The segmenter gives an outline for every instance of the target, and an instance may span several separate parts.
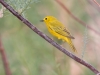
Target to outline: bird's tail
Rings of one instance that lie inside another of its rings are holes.
[[[70,46],[73,51],[77,53],[77,51],[72,42],[70,38],[66,38],[65,40]]]

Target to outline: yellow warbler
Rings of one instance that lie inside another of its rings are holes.
[[[58,21],[55,17],[51,16],[48,16],[46,17],[42,20],[41,21],[46,23],[47,28],[48,30],[51,34],[59,39],[61,39],[65,41],[70,45],[71,49],[75,52],[77,52],[77,51],[74,46],[71,40],[72,39],[74,39],[73,35],[72,37],[70,33],[62,23]]]

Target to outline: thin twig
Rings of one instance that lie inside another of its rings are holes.
[[[32,24],[27,20],[24,18],[19,14],[17,13],[19,12],[17,12],[9,5],[3,0],[0,0],[0,3],[4,6],[15,16],[20,20],[31,29],[40,36],[44,39],[55,47],[59,50],[63,52],[65,54],[79,63],[85,66],[90,69],[90,70],[96,74],[100,73],[100,72],[91,65],[89,64],[85,61],[76,56],[69,52],[67,52],[69,51],[65,49],[61,46],[55,42],[50,38],[39,30]]]
[[[92,0],[97,4],[100,8],[100,4],[95,0]]]
[[[94,4],[96,3],[91,0],[87,0],[88,3],[96,9],[97,9],[98,12],[100,12],[100,8],[96,5]]]
[[[1,37],[0,38],[0,51],[3,63],[5,70],[6,75],[12,75],[10,70],[9,65],[5,51],[2,44]]]
[[[61,0],[55,0],[67,13],[73,18],[77,21],[84,26],[88,26],[86,27],[93,31],[97,34],[100,35],[100,33],[95,30],[84,22],[82,21],[72,14],[64,4],[59,1]]]
[[[100,73],[99,73],[95,75],[100,75]]]

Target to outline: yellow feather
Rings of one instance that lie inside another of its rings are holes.
[[[78,52],[77,51],[74,46],[71,40],[71,39],[75,39],[74,38],[70,33],[68,30],[67,28],[66,30],[66,27],[54,17],[52,16],[48,16],[46,17],[41,21],[44,21],[46,24],[48,30],[51,34],[59,39],[63,39],[61,40],[66,41],[70,46],[71,48],[74,52]]]

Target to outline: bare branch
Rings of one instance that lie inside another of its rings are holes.
[[[100,13],[100,8],[96,5],[94,4],[96,3],[91,0],[87,0],[88,3],[92,6],[98,10],[96,11],[99,11]]]
[[[85,61],[76,56],[69,52],[58,44],[56,43],[50,38],[46,35],[40,31],[32,24],[27,20],[24,18],[19,14],[17,13],[19,12],[17,12],[10,6],[5,2],[3,1],[5,0],[0,0],[0,3],[4,6],[14,15],[26,25],[36,33],[47,41],[59,50],[63,52],[64,54],[68,55],[68,56],[76,61],[81,64],[85,66],[95,73],[96,74],[100,73],[99,72],[99,71]]]
[[[59,1],[61,0],[55,0],[67,13],[74,19],[84,26],[88,26],[86,27],[93,31],[97,34],[100,35],[100,33],[95,30],[84,22],[82,21],[72,14],[64,4]]]
[[[100,4],[95,0],[92,0],[97,4],[100,8]]]
[[[100,75],[100,73],[99,73],[95,75]]]
[[[2,59],[4,66],[6,75],[12,75],[10,70],[8,61],[6,55],[5,51],[2,44],[1,37],[0,38],[0,54],[1,52]]]

